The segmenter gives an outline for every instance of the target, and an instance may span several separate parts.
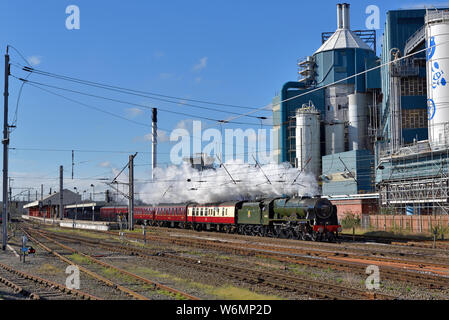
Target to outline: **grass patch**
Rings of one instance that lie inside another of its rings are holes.
[[[38,272],[45,274],[54,274],[62,271],[56,267],[50,264],[45,263],[38,268]]]
[[[76,263],[82,264],[83,263],[90,264],[92,263],[91,260],[79,254],[75,253],[74,253],[67,257]]]
[[[101,239],[111,239],[110,235],[104,234],[105,235],[95,232],[91,232],[91,231],[75,229],[67,228],[50,227],[45,229],[56,233],[62,233],[74,235],[78,235],[92,238]]]
[[[128,271],[143,275],[148,275],[155,278],[168,279],[178,284],[181,284],[187,287],[198,289],[210,295],[215,296],[219,299],[232,300],[279,300],[282,298],[272,295],[265,295],[256,293],[246,289],[228,285],[217,287],[211,285],[193,281],[157,271],[153,269],[145,267],[138,266]],[[177,297],[175,296],[176,299],[185,299],[181,296]],[[170,296],[174,297],[173,293],[167,292]],[[161,292],[165,290],[157,290]]]
[[[272,295],[267,295],[261,294],[251,291],[247,289],[230,286],[224,286],[215,288],[210,291],[210,293],[222,299],[227,300],[279,300],[282,298]]]

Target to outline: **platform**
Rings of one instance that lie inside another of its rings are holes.
[[[55,225],[64,228],[80,229],[93,230],[103,231],[114,230],[118,229],[118,223],[114,222],[98,221],[76,220],[68,219],[59,220],[59,219],[46,218],[24,215],[22,215],[22,219],[30,221],[37,221],[44,224],[49,225]]]

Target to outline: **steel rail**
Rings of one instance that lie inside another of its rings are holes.
[[[200,268],[210,272],[216,272],[218,269],[221,274],[225,274],[229,277],[243,280],[247,280],[267,286],[278,288],[283,288],[289,290],[303,293],[313,297],[320,297],[326,299],[348,299],[348,294],[351,298],[358,297],[356,298],[374,299],[378,298],[383,299],[395,299],[395,296],[383,294],[375,294],[366,291],[303,278],[271,273],[258,270],[254,275],[254,270],[216,262],[203,260],[199,264],[197,259],[182,257],[168,253],[159,253],[128,246],[115,245],[97,241],[84,239],[80,237],[73,237],[65,235],[51,235],[68,240],[74,241],[78,241],[92,245],[110,249],[116,251],[139,256],[145,259],[156,260],[162,260],[180,265],[197,269]]]
[[[92,300],[103,300],[100,298],[95,296],[77,289],[70,289],[65,286],[55,282],[33,275],[15,269],[10,266],[0,263],[0,268],[17,275],[22,278],[31,280],[46,287],[53,288],[65,294],[70,295],[74,295],[79,297],[83,299]],[[30,298],[35,300],[39,300],[42,298],[36,293],[30,292],[27,290],[7,279],[0,276],[0,281],[5,284],[9,286],[18,290],[17,293],[20,293],[30,297]]]
[[[147,284],[153,285],[155,287],[161,289],[166,290],[172,293],[180,295],[190,300],[200,300],[200,298],[170,287],[151,280],[140,276],[117,267],[95,258],[89,255],[83,253],[70,247],[59,242],[45,235],[41,232],[36,231],[40,236],[71,252],[76,253],[88,259],[93,262],[98,264],[104,267],[109,268],[131,277]]]
[[[78,267],[81,271],[113,288],[117,289],[139,300],[149,300],[148,298],[125,287],[115,283],[104,277],[84,267],[79,265],[68,259],[51,249],[46,246],[35,237],[29,233],[22,229],[23,232],[38,245],[48,252],[54,255],[63,261],[70,265],[74,265]]]

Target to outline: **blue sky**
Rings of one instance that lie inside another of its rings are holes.
[[[336,30],[336,1],[155,1],[88,1],[83,0],[61,1],[21,1],[3,0],[0,4],[0,46],[3,55],[7,44],[15,46],[36,69],[123,87],[192,99],[199,99],[252,107],[266,106],[285,82],[297,79],[296,59],[311,54],[320,46],[321,32]],[[25,86],[19,102],[17,129],[11,134],[11,148],[64,149],[135,151],[150,151],[150,141],[144,139],[151,129],[124,121],[67,101],[30,86]],[[122,168],[128,160],[128,153],[90,152],[75,152],[75,179],[71,180],[71,151],[57,152],[22,150],[10,150],[10,174],[14,179],[12,187],[35,187],[43,183],[45,192],[51,187],[57,188],[59,165],[64,165],[65,185],[69,188],[76,186],[81,190],[90,190],[89,186],[92,182],[100,189],[104,188],[100,182],[83,178],[112,176],[112,168]],[[140,97],[126,96],[36,75],[28,79],[40,82],[128,101],[133,103],[190,113],[190,117],[159,112],[159,128],[172,129],[200,115],[218,119],[227,118],[229,114],[194,109],[181,104],[168,104]],[[150,123],[151,111],[136,106],[120,104],[64,92],[55,91],[66,96],[136,121]],[[384,23],[386,11],[400,8],[421,7],[430,3],[379,1],[358,1],[351,3],[351,29],[365,29],[365,7],[374,4],[380,8],[381,29]],[[80,10],[80,30],[67,30],[65,26],[67,5],[76,4]],[[140,153],[136,159],[136,177],[149,180],[151,153]],[[13,119],[20,84],[18,80],[10,78],[10,119]],[[159,161],[163,164],[169,162],[168,153],[173,144],[164,142],[159,145]],[[241,121],[254,123],[254,126],[232,125],[228,127],[260,127],[257,119],[242,118]],[[25,63],[16,51],[10,51],[11,59],[14,63]],[[14,67],[11,72],[19,77],[27,74]],[[236,110],[223,107],[223,110],[246,112],[243,108]],[[381,40],[382,30],[378,30],[378,44]],[[444,2],[433,2],[434,5],[448,5]],[[271,116],[270,111],[256,115]],[[0,81],[3,89],[3,74]]]

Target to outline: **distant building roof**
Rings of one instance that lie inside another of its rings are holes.
[[[37,200],[29,203],[23,206],[24,209],[34,207],[38,207],[41,201],[44,206],[53,205],[58,205],[59,203],[59,193],[60,192],[45,196],[42,200]],[[63,189],[63,205],[72,204],[76,202],[81,202],[81,195],[78,194],[71,191],[67,189]]]
[[[328,51],[332,50],[350,48],[358,48],[368,50],[372,50],[364,41],[350,30],[348,29],[337,29],[335,33],[325,42],[321,46],[315,53],[316,54],[324,51]]]

